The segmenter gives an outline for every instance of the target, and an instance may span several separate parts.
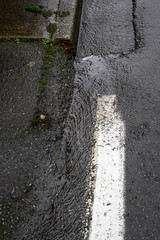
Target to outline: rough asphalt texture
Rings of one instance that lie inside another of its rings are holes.
[[[67,56],[63,50],[58,50],[54,59],[53,66],[49,71],[49,77],[44,96],[38,104],[37,98],[42,71],[43,59],[46,54],[42,44],[34,43],[9,43],[0,43],[1,87],[1,113],[0,120],[1,142],[1,153],[0,157],[1,165],[0,186],[1,184],[0,202],[1,212],[0,239],[17,239],[21,239],[22,235],[18,238],[15,233],[11,236],[10,234],[17,231],[17,228],[22,228],[23,224],[26,225],[25,221],[28,221],[37,209],[42,209],[45,213],[50,204],[51,207],[51,200],[55,194],[55,190],[59,184],[62,184],[61,175],[59,177],[58,169],[60,158],[62,135],[66,120],[67,113],[69,108],[72,97],[73,85],[73,81],[75,72],[73,68],[73,60]],[[45,130],[39,126],[35,126],[35,130],[31,128],[31,121],[34,117],[35,113],[39,109],[41,114],[48,115],[50,122],[50,128]],[[41,202],[42,197],[47,198]],[[48,181],[50,186],[48,191]]]
[[[122,0],[120,4],[118,0],[108,1],[104,0],[96,1],[85,0],[83,6],[82,17],[77,54],[76,74],[74,82],[74,89],[70,109],[68,114],[62,139],[59,143],[57,170],[47,180],[46,186],[37,192],[37,198],[29,218],[24,220],[24,227],[15,234],[11,239],[42,240],[47,239],[68,240],[87,239],[90,217],[90,208],[92,200],[95,167],[92,161],[92,148],[94,144],[93,136],[95,123],[97,98],[102,95],[117,94],[117,110],[122,116],[126,127],[125,154],[126,158],[125,173],[125,220],[126,230],[124,239],[129,240],[156,240],[160,239],[159,220],[160,222],[159,199],[160,191],[159,186],[160,182],[159,145],[160,130],[159,125],[159,109],[160,87],[159,80],[160,50],[159,46],[160,32],[160,2],[156,0],[150,1]],[[80,59],[89,55],[99,55],[86,61]],[[49,153],[54,149],[51,145]],[[39,180],[35,187],[39,186]]]
[[[81,58],[90,55],[99,55],[99,61],[95,58],[88,60],[83,70],[84,78],[80,72],[80,77],[84,83],[83,90],[87,95],[90,87],[91,98],[96,96],[96,90],[100,87],[97,96],[112,94],[116,94],[118,109],[122,116],[126,126],[125,167],[125,223],[126,227],[125,240],[142,239],[148,240],[155,239],[160,239],[160,230],[159,226],[160,218],[159,204],[160,184],[159,140],[160,136],[160,114],[159,110],[160,106],[160,50],[159,46],[160,36],[160,17],[159,19],[160,3],[158,0],[150,1],[121,1],[86,1],[84,2],[78,49],[77,55]],[[101,32],[102,35],[96,34]]]

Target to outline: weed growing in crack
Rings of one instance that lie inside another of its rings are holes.
[[[43,45],[47,45],[50,41],[47,39],[42,39]]]
[[[19,39],[15,39],[16,44],[17,43],[21,43],[21,40]]]
[[[53,66],[54,62],[54,57],[55,59],[57,52],[59,56],[66,54],[64,55],[67,57],[72,57],[73,59],[75,48],[67,41],[62,41],[58,39],[54,40],[53,42],[48,39],[44,39],[38,40],[32,40],[33,42],[42,44],[45,51],[45,55],[43,59],[44,60],[43,64],[41,68],[42,70],[41,77],[39,83],[39,87],[37,97],[37,105],[39,109],[40,110],[36,110],[34,114],[32,119],[30,120],[30,124],[29,128],[22,132],[17,136],[18,139],[25,138],[30,134],[38,130],[39,129],[46,130],[50,128],[50,120],[47,113],[46,114],[45,108],[42,110],[43,101],[42,100],[46,93],[46,89],[48,82],[49,78],[50,70]],[[20,41],[25,42],[29,42],[31,41],[27,39],[20,39]],[[14,41],[15,43],[15,39],[10,39],[10,41]]]
[[[46,54],[44,58],[44,63],[42,67],[42,70],[41,79],[39,83],[40,84],[38,98],[38,102],[40,102],[40,101],[44,95],[46,86],[48,81],[49,75],[49,70],[52,66],[53,60],[53,56],[54,58],[56,53],[55,48],[55,46],[54,48],[53,43],[48,40],[43,39],[42,41],[43,41],[44,48],[46,52]]]

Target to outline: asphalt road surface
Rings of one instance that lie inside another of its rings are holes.
[[[160,160],[159,155],[160,147],[159,143],[160,133],[160,49],[160,20],[159,16],[160,8],[160,3],[158,0],[148,1],[133,1],[119,0],[109,1],[104,0],[98,1],[84,1],[77,57],[79,72],[77,81],[83,90],[81,89],[90,99],[90,109],[95,108],[95,102],[97,102],[96,109],[96,116],[93,114],[94,121],[96,122],[96,143],[94,153],[94,158],[97,168],[97,178],[94,193],[94,200],[92,210],[92,219],[90,227],[89,240],[97,239],[102,240],[109,239],[144,240],[160,239],[160,210],[159,206],[160,196]]]
[[[83,5],[77,53],[75,64],[76,73],[74,80],[74,87],[71,104],[65,121],[65,128],[59,141],[58,150],[58,161],[54,174],[48,180],[45,187],[37,195],[36,206],[32,213],[19,230],[12,239],[25,240],[80,240],[84,239],[91,240],[160,240],[160,209],[159,205],[160,199],[160,171],[159,148],[160,129],[159,125],[160,113],[160,46],[160,20],[159,16],[160,8],[160,0],[150,0],[99,0],[84,0]],[[57,146],[52,144],[49,150],[53,150],[52,146]]]

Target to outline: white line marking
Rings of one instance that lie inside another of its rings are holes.
[[[92,58],[94,56],[92,55],[90,56],[88,56],[81,59],[84,61],[86,61]]]
[[[124,239],[124,173],[124,169],[125,153],[124,149],[125,127],[119,113],[116,112],[116,95],[110,95],[108,96],[104,96],[98,99],[97,122],[97,141],[96,152],[97,172],[94,195],[94,199],[92,213],[92,219],[89,240],[120,240]]]

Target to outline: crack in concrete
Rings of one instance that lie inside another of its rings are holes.
[[[59,0],[57,9],[59,10],[60,6],[61,0]]]
[[[132,10],[133,22],[132,20],[133,25],[134,37],[135,35],[134,39],[135,43],[135,50],[136,50],[141,47],[141,38],[140,34],[138,30],[137,21],[136,22],[137,18],[136,14],[137,4],[137,0],[132,0],[132,6],[133,4]]]

